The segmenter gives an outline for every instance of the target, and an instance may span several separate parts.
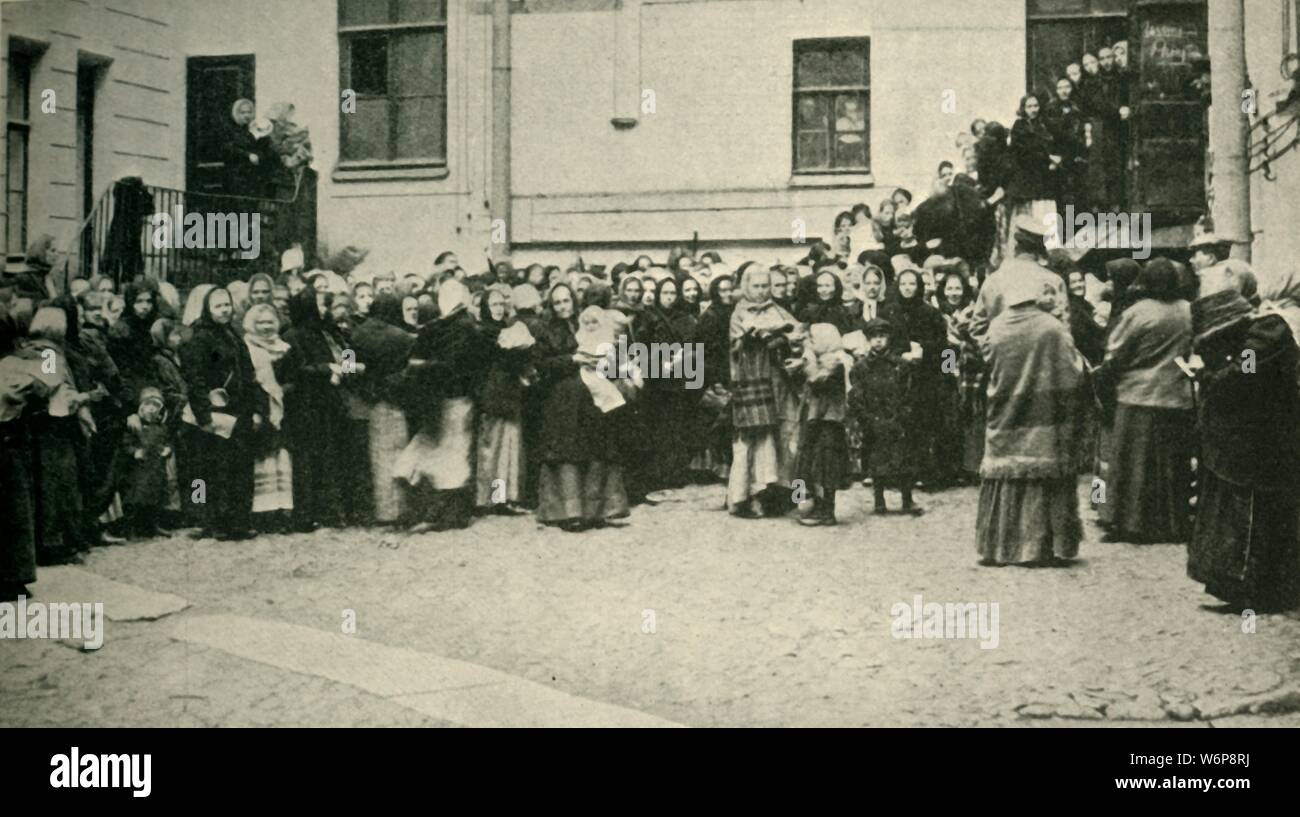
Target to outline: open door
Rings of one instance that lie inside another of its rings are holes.
[[[233,105],[238,99],[245,98],[255,101],[255,59],[253,55],[233,55],[229,56],[192,57],[187,60],[187,125],[186,186],[190,192],[247,195],[238,191],[227,190],[229,175],[226,170],[224,150],[233,126],[231,115]]]

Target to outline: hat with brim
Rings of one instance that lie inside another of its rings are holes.
[[[874,318],[864,323],[862,330],[864,336],[868,338],[875,336],[884,335],[889,336],[892,332],[892,326],[889,321],[883,318]]]

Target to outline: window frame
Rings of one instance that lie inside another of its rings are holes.
[[[449,83],[447,74],[449,14],[448,3],[443,3],[441,17],[419,22],[396,22],[372,24],[344,25],[342,21],[344,0],[336,0],[336,27],[339,50],[339,94],[349,89],[351,68],[348,63],[352,55],[350,40],[361,39],[368,35],[383,34],[386,42],[389,84],[384,95],[356,94],[355,100],[372,99],[389,99],[387,136],[388,158],[345,158],[347,141],[345,117],[353,115],[339,110],[338,157],[335,174],[335,180],[367,180],[391,177],[408,178],[445,178],[449,152],[448,103]],[[391,92],[394,54],[392,34],[427,32],[436,37],[441,32],[442,40],[440,71],[443,84],[437,93],[398,97]],[[442,156],[421,156],[397,157],[398,119],[400,105],[395,100],[404,99],[436,99],[440,106]],[[387,0],[390,21],[398,18],[398,0]]]
[[[871,127],[871,38],[867,36],[814,38],[792,40],[791,89],[791,174],[795,183],[814,177],[871,177],[872,171]],[[822,50],[829,52],[850,48],[862,49],[866,71],[866,82],[861,85],[836,85],[800,87],[798,76],[798,59],[804,52]],[[864,97],[864,127],[863,134],[866,164],[861,166],[834,167],[835,127],[835,95],[855,93]],[[828,167],[799,168],[799,100],[808,96],[821,96],[830,100],[828,111]]]
[[[25,260],[28,242],[28,215],[30,200],[31,88],[32,73],[36,59],[33,54],[11,47],[7,51],[8,61],[7,77],[21,77],[19,84],[22,96],[22,115],[20,119],[9,115],[8,106],[10,102],[6,98],[6,138],[5,151],[6,173],[5,198],[5,250],[6,260]],[[23,144],[20,187],[14,187],[13,174],[9,173],[12,154],[12,145],[15,138]],[[11,246],[9,236],[16,217],[18,225],[18,247]],[[17,214],[10,206],[10,196],[15,193],[21,195],[21,205]]]

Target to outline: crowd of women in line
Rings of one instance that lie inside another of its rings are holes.
[[[661,489],[724,480],[729,512],[742,519],[796,514],[800,525],[835,525],[837,493],[865,476],[873,488],[875,513],[887,513],[886,490],[898,490],[903,513],[920,514],[911,491],[981,481],[976,538],[986,564],[1040,564],[1072,559],[1081,535],[1075,488],[1078,474],[1097,469],[1092,498],[1113,540],[1194,542],[1193,490],[1220,512],[1204,547],[1218,555],[1229,541],[1243,560],[1265,560],[1268,588],[1280,572],[1259,537],[1285,538],[1284,513],[1243,519],[1256,495],[1285,482],[1281,433],[1252,457],[1210,456],[1192,413],[1194,352],[1222,335],[1197,329],[1193,302],[1204,302],[1206,275],[1215,270],[1242,303],[1300,304],[1296,285],[1261,293],[1252,274],[1207,242],[1188,267],[1166,259],[1114,261],[1088,276],[1026,224],[1017,230],[1016,253],[981,285],[963,260],[863,253],[866,266],[811,256],[794,267],[749,262],[732,272],[716,253],[675,252],[665,267],[643,257],[604,273],[502,265],[470,277],[445,253],[427,279],[298,270],[190,291],[184,306],[167,284],[140,277],[121,289],[108,280],[73,281],[66,294],[39,302],[0,289],[0,377],[5,445],[3,580],[10,595],[34,579],[35,565],[74,561],[92,545],[186,527],[219,539],[338,526],[390,524],[417,532],[465,527],[478,515],[534,512],[541,522],[574,532],[610,525]],[[699,354],[697,389],[675,369],[652,377],[610,357],[620,340]]]

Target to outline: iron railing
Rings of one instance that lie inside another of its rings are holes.
[[[316,225],[314,174],[308,170],[299,176],[291,198],[283,199],[245,197],[184,190],[118,181],[105,191],[68,245],[68,278],[106,276],[121,284],[141,273],[171,283],[183,292],[201,283],[223,284],[261,272],[278,274],[280,253],[298,243],[309,261],[314,257]],[[257,255],[246,259],[238,239],[249,239],[254,218],[257,224]],[[179,213],[181,222],[170,226],[174,240],[159,230],[161,213],[174,222]],[[202,223],[202,231],[186,230],[186,221],[197,217]]]

